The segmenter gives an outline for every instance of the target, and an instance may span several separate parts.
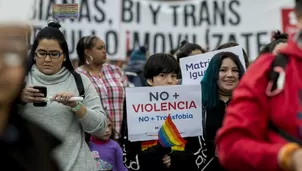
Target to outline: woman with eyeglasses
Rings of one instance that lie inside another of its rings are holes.
[[[119,67],[106,63],[106,49],[105,44],[103,40],[96,36],[87,36],[80,39],[77,44],[77,52],[79,59],[79,66],[77,69],[78,72],[85,75],[90,79],[98,93],[101,99],[103,105],[106,110],[107,114],[112,118],[113,122],[113,128],[117,133],[115,139],[119,138],[123,116],[123,104],[125,96],[125,87],[128,86],[128,82],[127,78],[123,73]]]
[[[97,133],[101,134],[105,131],[106,125],[106,116],[98,95],[95,89],[88,78],[75,72],[69,57],[68,46],[64,37],[63,33],[59,30],[60,24],[51,21],[47,26],[39,32],[32,46],[29,58],[29,68],[26,80],[26,88],[23,90],[21,99],[24,104],[22,108],[24,116],[52,133],[62,141],[62,145],[55,149],[54,155],[60,167],[64,171],[97,171],[94,159],[85,141],[85,132],[92,134]],[[83,102],[78,102],[70,99],[81,94],[78,81],[76,79],[80,75],[82,87],[84,89]],[[45,99],[51,99],[51,102],[45,103]]]
[[[9,25],[1,23],[0,26],[0,68],[1,72],[0,79],[0,156],[1,165],[2,169],[8,168],[8,170],[29,171],[40,171],[46,168],[49,171],[60,171],[52,156],[52,150],[60,144],[59,140],[44,129],[28,120],[23,117],[23,111],[18,108],[19,96],[23,87],[24,77],[26,70],[26,53],[27,51],[24,32],[30,32],[30,28],[25,25]]]

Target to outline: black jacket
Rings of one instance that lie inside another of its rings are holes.
[[[61,143],[60,141],[50,134],[36,125],[28,121],[22,117],[18,114],[12,112],[8,125],[4,131],[0,136],[0,158],[2,170],[27,171],[60,171],[55,161],[52,156],[52,150]]]
[[[127,119],[126,106],[124,103],[124,114],[121,133],[122,135],[121,143],[123,147],[124,157],[124,163],[129,170],[130,171],[163,171],[198,171],[205,167],[206,159],[206,155],[205,142],[202,136],[199,137],[185,138],[187,142],[186,146],[185,151],[181,151],[177,152],[178,151],[169,152],[172,150],[169,148],[165,148],[158,144],[143,151],[141,151],[141,142],[131,142],[128,140],[127,123]],[[163,164],[162,159],[167,153],[171,158],[171,166],[168,170]]]
[[[203,114],[207,116],[205,116],[204,119],[205,123],[204,124],[204,133],[206,141],[207,153],[207,163],[209,163],[204,171],[225,171],[225,169],[221,167],[221,166],[215,153],[216,153],[216,149],[215,140],[217,131],[222,127],[223,121],[225,114],[226,107],[229,102],[229,100],[226,104],[225,102],[220,100],[217,106],[213,108],[206,108],[204,109],[206,113]]]

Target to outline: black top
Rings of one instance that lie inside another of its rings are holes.
[[[131,171],[169,171],[198,171],[205,167],[206,161],[206,156],[205,141],[202,136],[197,137],[185,138],[187,142],[185,149],[185,151],[178,151],[180,152],[173,151],[172,153],[170,148],[165,148],[158,144],[143,151],[141,151],[141,142],[130,142],[128,139],[126,106],[124,102],[124,114],[123,118],[121,134],[122,134],[121,138],[121,143],[123,147],[125,166]],[[167,169],[163,164],[162,159],[165,154],[170,155],[171,159],[171,168]]]
[[[4,131],[0,136],[0,152],[1,170],[28,171],[59,171],[59,169],[53,158],[51,153],[54,148],[60,144],[60,141],[50,134],[36,125],[28,121],[19,115],[14,113],[10,119],[8,125]]]
[[[206,113],[205,120],[205,133],[204,131],[206,142],[208,161],[210,163],[205,170],[206,171],[223,171],[226,170],[222,168],[215,154],[216,149],[215,140],[217,131],[222,127],[223,121],[225,114],[226,106],[228,105],[229,101],[225,103],[224,101],[220,100],[217,106],[213,108],[209,109],[205,108]]]

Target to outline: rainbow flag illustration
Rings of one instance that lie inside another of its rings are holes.
[[[178,148],[184,147],[187,142],[181,136],[177,128],[173,122],[171,117],[170,115],[170,113],[164,123],[160,129],[158,133],[158,139],[160,143],[163,147],[180,147]]]

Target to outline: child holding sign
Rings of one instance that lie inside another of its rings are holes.
[[[184,149],[173,150],[175,149],[171,148],[167,148],[163,147],[156,141],[132,142],[128,141],[128,135],[127,122],[126,120],[127,116],[125,106],[124,109],[124,113],[122,129],[121,133],[123,138],[122,142],[124,150],[124,162],[129,171],[167,171],[165,170],[174,171],[182,171],[186,170],[191,171],[196,171],[202,169],[205,161],[205,157],[207,157],[203,154],[204,146],[204,141],[202,137],[196,137],[186,138],[187,143]],[[160,53],[159,54],[155,54],[149,57],[145,65],[144,71],[144,75],[147,81],[150,86],[169,86],[177,84],[177,78],[180,73],[180,68],[178,62],[172,55]]]

